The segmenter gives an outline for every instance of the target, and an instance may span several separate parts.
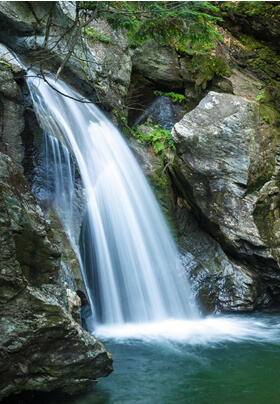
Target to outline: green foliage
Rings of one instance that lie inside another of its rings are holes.
[[[236,9],[240,12],[245,12],[247,15],[252,16],[261,16],[267,18],[272,18],[278,14],[279,14],[279,9],[276,4],[272,4],[271,2],[261,1],[247,1],[245,2],[238,2]]]
[[[82,28],[81,33],[89,39],[93,41],[97,41],[96,40],[107,43],[110,43],[110,39],[104,35],[103,34],[99,34],[93,27],[90,27],[86,28]]]
[[[205,89],[208,81],[212,80],[215,75],[222,77],[228,75],[228,76],[232,74],[232,72],[225,62],[221,57],[216,57],[215,54],[207,53],[205,54],[198,54],[193,56],[190,62],[188,67],[190,71],[193,75],[193,81],[195,82],[196,86]]]
[[[3,58],[1,58],[0,61],[3,62],[10,68],[12,67],[12,64],[8,62]]]
[[[259,93],[259,94],[256,98],[257,101],[262,102],[266,99],[265,98],[264,90],[261,90]]]
[[[183,1],[113,1],[90,1],[88,2],[76,2],[78,8],[82,13],[87,14],[91,11],[95,13],[96,18],[104,18],[115,29],[126,29],[127,35],[131,40],[131,45],[136,45],[141,44],[151,39],[163,45],[170,45],[176,47],[185,46],[186,42],[193,43],[208,43],[212,42],[214,38],[219,38],[219,33],[215,29],[215,23],[222,19],[212,15],[218,10],[211,2],[203,1],[193,1],[189,2]]]
[[[275,102],[278,110],[280,103],[280,81],[276,78],[280,76],[280,58],[278,53],[254,38],[244,34],[240,34],[240,40],[243,45],[245,45],[246,53],[246,59],[248,67],[261,78],[266,84],[266,89],[260,92],[258,96],[258,101],[275,109]]]
[[[144,134],[138,129],[135,130],[135,136],[142,142],[152,145],[156,154],[163,154],[176,148],[175,147],[173,140],[171,136],[171,131],[166,130],[162,129],[160,125],[156,125],[146,124],[151,130],[151,132],[147,134]]]
[[[265,115],[264,117],[263,115],[263,119],[266,123],[270,123],[270,119],[269,115]]]
[[[185,97],[184,95],[172,92],[169,92],[167,93],[156,90],[156,91],[152,92],[157,96],[166,96],[171,98],[173,102],[177,102],[182,103],[180,102],[185,101]]]
[[[129,137],[133,136],[134,135],[133,131],[129,126],[127,122],[127,118],[121,115],[120,115],[118,111],[114,109],[113,111],[112,111],[115,116],[118,120],[119,124],[119,128],[120,128],[124,136]]]

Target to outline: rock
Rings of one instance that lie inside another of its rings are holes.
[[[135,49],[132,59],[133,65],[133,69],[155,83],[163,87],[172,91],[183,88],[183,80],[180,73],[180,69],[177,55],[173,50],[159,45],[155,41],[150,41]]]
[[[112,358],[105,350],[102,344],[90,334],[84,331],[69,313],[80,302],[74,299],[74,295],[60,286],[60,252],[42,213],[22,175],[15,167],[8,156],[0,153],[0,238],[1,248],[0,271],[0,314],[1,318],[0,345],[0,400],[12,394],[16,394],[24,390],[36,391],[49,391],[57,389],[70,393],[81,391],[92,387],[96,382],[96,378],[106,376],[112,371]],[[71,301],[70,307],[67,301]]]
[[[28,3],[19,1],[11,2],[7,1],[2,3],[0,9],[0,19],[2,27],[1,28],[7,32],[8,30],[10,35],[34,35],[36,31],[35,30],[36,25],[37,27],[38,22],[35,17],[30,11],[30,7]]]
[[[243,98],[227,94],[221,94],[210,92],[200,103],[198,107],[189,113],[173,127],[172,136],[178,152],[171,169],[174,180],[198,219],[201,226],[219,242],[226,253],[235,259],[242,273],[252,278],[252,272],[258,270],[258,282],[260,277],[264,283],[261,288],[269,281],[270,287],[273,278],[275,292],[269,295],[275,301],[279,292],[279,253],[278,210],[277,206],[278,198],[277,133],[275,129],[275,121],[277,117],[273,111],[266,109],[267,118],[261,114],[260,106]],[[270,300],[263,297],[263,301]],[[249,281],[244,284],[253,283]]]
[[[219,5],[221,10],[224,11],[223,16],[224,21],[221,23],[231,31],[238,35],[242,31],[247,34],[251,35],[262,41],[266,41],[278,51],[280,50],[279,43],[280,28],[279,17],[280,15],[279,2],[270,2],[256,3],[252,5],[240,3],[236,5],[238,6],[226,11],[226,7],[223,3]]]
[[[92,53],[96,59],[98,68],[97,75],[96,86],[110,104],[118,111],[123,114],[122,103],[127,94],[129,88],[131,76],[132,64],[131,55],[129,49],[129,39],[125,37],[120,30],[113,30],[106,21],[98,19],[88,26],[100,35],[101,40],[87,38],[86,41]]]
[[[167,156],[167,160],[163,162],[163,159],[156,155],[152,146],[142,143],[136,139],[129,139],[129,145],[135,156],[154,192],[160,205],[169,227],[175,238],[177,234],[177,225],[175,217],[175,199],[172,182],[168,174],[167,169],[168,161],[171,161],[173,157],[171,154]],[[150,132],[152,130],[144,125],[141,125],[137,128],[145,135],[145,131]]]
[[[184,109],[178,103],[174,103],[170,97],[164,96],[160,96],[150,105],[140,117],[136,120],[135,125],[141,124],[147,121],[155,125],[160,125],[164,129],[171,130],[175,123],[179,121],[183,117],[184,113]]]
[[[16,164],[19,170],[23,171],[21,163],[23,158],[23,152],[21,136],[24,126],[24,121],[23,116],[24,112],[23,101],[21,90],[16,81],[19,78],[24,74],[24,70],[18,63],[10,52],[5,46],[1,45],[0,48],[0,151],[4,152],[10,156]]]
[[[274,41],[265,42],[264,37],[258,39],[254,36],[250,35],[250,28],[244,34],[238,25],[230,26],[228,31],[220,27],[219,28],[220,33],[223,37],[223,42],[219,42],[218,47],[219,52],[223,58],[231,66],[233,74],[229,79],[233,86],[233,93],[247,98],[251,100],[256,100],[264,104],[273,108],[279,109],[280,101],[280,86],[279,82],[280,74],[280,62],[279,51],[276,49]],[[269,5],[270,11],[273,9],[279,14],[279,8]],[[264,2],[259,9],[266,6]],[[223,25],[227,25],[226,21]]]
[[[259,276],[245,265],[226,255],[217,241],[208,234],[203,231],[190,211],[190,207],[182,197],[178,197],[176,212],[179,245],[184,249],[181,252],[183,264],[189,277],[193,293],[200,308],[203,314],[207,314],[215,312],[244,312],[252,311],[272,301],[267,293],[264,285],[259,282]]]
[[[14,50],[27,66],[31,65],[55,73],[68,53],[74,30],[76,26],[73,20],[73,3],[67,5],[62,2],[35,2],[22,4],[22,2],[6,2],[0,5],[0,21],[4,24],[0,25],[0,41]],[[123,111],[123,100],[126,95],[130,81],[130,75],[132,64],[128,46],[128,40],[119,32],[115,32],[103,21],[96,21],[92,28],[101,31],[101,39],[91,41],[87,38],[79,38],[74,50],[73,54],[67,63],[61,75],[64,80],[75,87],[89,99],[98,104],[105,110],[111,110],[105,99],[118,111]],[[102,40],[103,29],[109,31],[110,39],[105,44]],[[14,21],[26,21],[27,27]],[[51,20],[50,29],[47,37],[47,26]],[[10,36],[5,35],[9,30]]]

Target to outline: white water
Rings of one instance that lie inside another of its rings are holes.
[[[160,322],[136,324],[128,323],[117,327],[109,325],[99,325],[95,333],[96,336],[102,340],[106,339],[110,339],[117,342],[141,340],[144,342],[150,342],[157,341],[164,345],[172,343],[170,346],[174,346],[178,343],[185,345],[207,345],[216,344],[224,342],[236,342],[247,341],[275,343],[279,344],[280,330],[279,316],[269,318],[253,316],[235,316],[211,316],[203,319],[193,320],[174,320],[172,319]]]
[[[56,208],[59,213],[66,232],[74,247],[77,251],[77,231],[73,228],[74,181],[71,164],[66,147],[62,147],[62,158],[56,139],[60,139],[72,152],[76,159],[86,191],[88,202],[82,237],[82,248],[84,259],[84,276],[97,323],[108,324],[161,322],[172,319],[182,320],[199,316],[196,307],[189,303],[189,288],[186,276],[178,261],[176,248],[162,214],[146,180],[124,140],[118,131],[93,104],[81,103],[58,93],[42,80],[31,73],[28,81],[40,125],[51,136],[56,168]],[[82,97],[61,81],[55,82],[52,76],[47,76],[50,84],[62,93],[75,98]],[[60,167],[62,159],[67,162],[63,167],[69,167],[67,174],[63,173]]]

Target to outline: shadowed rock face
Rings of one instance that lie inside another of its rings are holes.
[[[245,99],[228,94],[221,94],[210,92],[200,103],[198,107],[184,117],[174,128],[172,133],[177,151],[177,156],[172,167],[172,173],[177,185],[198,219],[202,228],[211,234],[221,245],[230,258],[231,264],[234,262],[233,268],[239,267],[237,276],[227,277],[233,281],[234,277],[247,287],[235,299],[246,307],[246,300],[252,300],[252,307],[257,307],[256,297],[263,295],[263,303],[279,298],[279,269],[278,194],[278,165],[277,148],[278,142],[274,122],[275,117],[273,111],[269,111],[269,125],[261,114],[258,105]],[[228,275],[235,273],[232,268],[228,269]]]
[[[79,324],[73,320],[68,303],[66,290],[60,285],[60,252],[42,213],[22,175],[15,167],[9,157],[0,153],[0,215],[1,219],[0,234],[1,253],[0,266],[0,314],[1,318],[0,345],[0,399],[14,393],[24,390],[50,391],[56,389],[72,393],[92,387],[96,382],[96,378],[106,376],[112,372],[112,358],[97,339],[83,330]]]

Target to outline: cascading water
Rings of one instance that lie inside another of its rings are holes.
[[[81,239],[81,247],[84,266],[83,270],[89,296],[94,308],[96,321],[103,324],[138,323],[161,321],[172,318],[181,319],[197,317],[197,309],[189,303],[189,288],[185,273],[180,266],[175,245],[153,194],[133,156],[119,132],[105,117],[95,105],[76,101],[82,97],[61,81],[56,82],[51,75],[47,75],[49,85],[31,72],[28,82],[37,116],[42,129],[50,135],[52,140],[48,143],[53,145],[56,176],[55,198],[56,206],[73,247],[77,251],[77,235],[73,226],[72,208],[74,195],[74,182],[68,149],[74,154],[86,191],[88,201]],[[65,146],[58,147],[56,139],[60,139]],[[60,168],[62,159],[67,173]]]

